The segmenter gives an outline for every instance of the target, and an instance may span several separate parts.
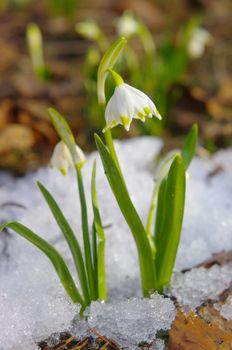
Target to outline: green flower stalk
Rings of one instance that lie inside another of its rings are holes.
[[[104,106],[106,102],[105,91],[105,83],[108,73],[108,69],[112,69],[114,65],[118,59],[127,42],[125,38],[123,37],[117,40],[106,52],[103,57],[99,65],[97,77],[97,90],[98,100],[99,104]]]

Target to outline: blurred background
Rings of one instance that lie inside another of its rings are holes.
[[[118,36],[127,36],[128,44],[120,61],[115,69],[124,77],[126,82],[144,91],[153,99],[163,118],[161,123],[154,118],[143,123],[134,121],[129,133],[125,133],[121,127],[115,128],[114,135],[119,138],[148,134],[164,138],[167,149],[178,146],[194,122],[199,124],[201,144],[210,152],[232,145],[232,4],[230,0],[108,0],[0,0],[0,169],[9,170],[15,174],[21,175],[48,163],[53,149],[58,140],[56,133],[50,123],[47,112],[48,107],[53,106],[66,117],[77,137],[77,142],[86,152],[95,148],[93,141],[93,132],[100,132],[104,126],[104,119],[97,103],[96,92],[96,75],[99,62],[104,52]],[[109,97],[113,90],[112,82],[108,81]]]

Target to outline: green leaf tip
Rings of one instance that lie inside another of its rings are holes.
[[[8,226],[9,222],[5,222],[7,223],[0,224],[0,233],[4,231],[4,229]]]
[[[48,242],[42,238],[25,226],[15,221],[11,221],[0,225],[0,230],[4,229],[4,228],[8,227],[30,242],[38,248],[48,257],[50,261],[53,265],[59,277],[61,282],[67,293],[70,297],[74,303],[78,303],[85,307],[85,303],[80,293],[76,286],[68,267],[67,266],[65,261],[58,251]]]

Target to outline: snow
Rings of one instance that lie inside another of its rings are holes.
[[[213,267],[208,271],[199,268],[181,275],[179,271],[192,267],[211,257],[213,253],[225,250],[232,246],[232,218],[231,213],[232,199],[232,150],[218,152],[214,157],[207,159],[195,158],[190,168],[187,183],[186,210],[184,220],[182,236],[176,263],[177,274],[173,277],[173,292],[181,302],[193,309],[206,298],[226,285],[231,267]],[[70,303],[51,265],[45,256],[29,243],[14,233],[0,234],[0,350],[26,349],[31,350],[37,349],[36,342],[49,337],[52,333],[71,329],[76,331],[72,321],[78,313],[78,307]],[[142,299],[136,249],[133,239],[113,197],[97,155],[93,153],[88,157],[88,161],[83,170],[89,209],[89,218],[91,223],[90,182],[92,162],[97,156],[97,188],[103,222],[107,227],[106,257],[108,301],[105,305],[94,303],[90,309],[90,324],[98,319],[100,314],[105,316],[105,325],[125,323],[123,305],[127,305],[128,314],[133,313],[138,326],[133,327],[128,323],[128,330],[134,332],[137,342],[151,339],[158,330],[156,322],[148,321],[156,318],[155,314],[168,315],[164,328],[168,329],[173,318],[173,304],[169,299],[156,296],[156,299],[150,301]],[[76,189],[76,180],[74,172],[70,171],[66,179],[56,170],[43,168],[18,180],[7,174],[0,174],[0,221],[13,220],[18,219],[37,233],[54,244],[65,258],[74,272],[68,249],[35,183],[36,179],[44,184],[55,197],[81,242],[80,211]],[[132,199],[145,224],[155,177],[154,160],[162,145],[160,140],[150,137],[143,137],[116,143],[120,161]],[[119,327],[116,339],[121,339],[124,344],[131,336]],[[215,176],[207,177],[219,164],[225,170]],[[150,315],[147,323],[144,316],[149,313],[148,303],[153,304],[156,312]],[[88,327],[85,323],[77,323],[81,334],[85,334]],[[113,319],[109,310],[122,310],[117,320]],[[206,293],[206,280],[216,284],[215,289],[210,287],[210,293]],[[162,349],[164,345],[160,339],[152,348]],[[143,334],[138,332],[140,327],[146,330]],[[202,291],[203,297],[199,296],[197,288]],[[100,323],[99,330],[103,331],[104,325]],[[195,284],[195,296],[191,296]],[[189,295],[185,297],[185,287]],[[136,308],[131,306],[136,302]],[[218,279],[212,276],[219,275]],[[110,333],[111,329],[105,330]]]
[[[205,301],[208,299],[214,299],[224,290],[229,287],[232,280],[232,265],[229,264],[222,267],[215,265],[208,269],[202,267],[193,269],[185,273],[178,272],[173,275],[171,289],[171,295],[175,297],[180,305],[185,307],[185,309],[188,307],[193,310],[194,310]]]
[[[107,304],[96,302],[92,303],[89,312],[89,317],[88,322],[90,327],[96,329],[101,334],[103,334],[107,337],[116,341],[126,348],[133,349],[142,341],[150,344],[159,330],[164,331],[170,329],[172,322],[175,317],[175,307],[172,301],[157,294],[155,294],[149,299],[140,299],[136,298]]]

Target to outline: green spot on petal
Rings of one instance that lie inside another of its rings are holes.
[[[120,118],[122,122],[122,123],[127,131],[129,130],[130,122],[130,118],[125,116],[120,116]]]
[[[122,122],[124,126],[126,126],[130,125],[130,118],[129,118],[125,116],[120,116]]]
[[[140,121],[145,121],[145,115],[143,113],[139,112],[137,115],[138,119],[142,120]]]
[[[67,170],[64,168],[59,168],[60,172],[65,176],[67,175]]]
[[[156,108],[155,115],[160,121],[162,118],[162,117]]]
[[[118,121],[114,119],[113,121],[112,119],[111,126],[112,127],[113,127],[117,125],[118,125]]]
[[[146,115],[151,114],[151,111],[149,107],[144,107],[143,109]]]

